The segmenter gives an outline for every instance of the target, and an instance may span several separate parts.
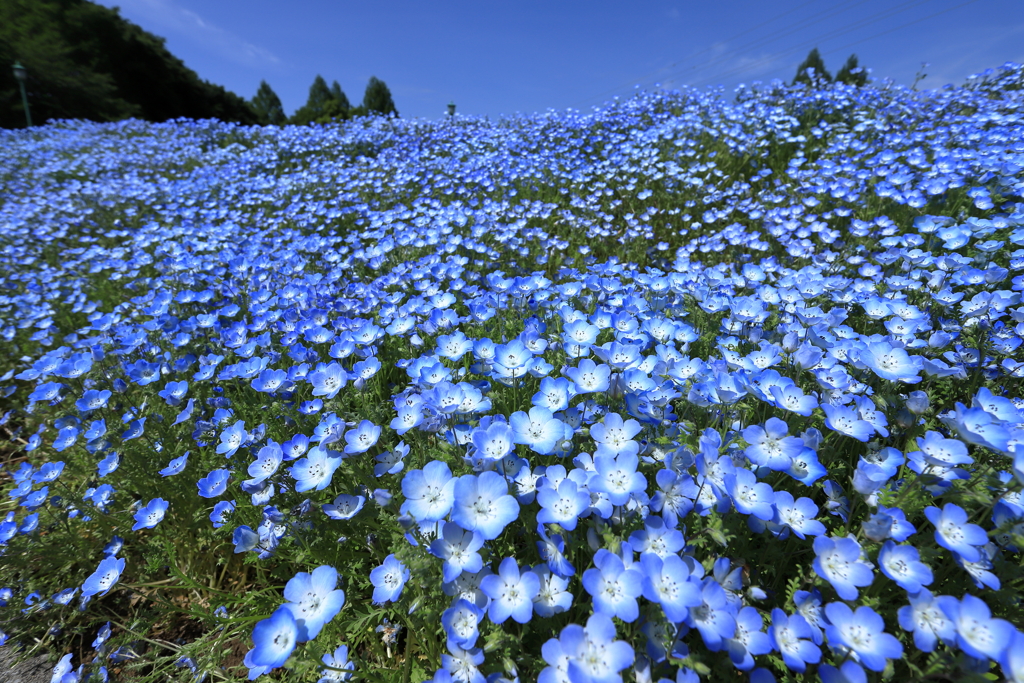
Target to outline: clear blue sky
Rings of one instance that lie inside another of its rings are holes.
[[[264,78],[279,95],[288,115],[304,103],[315,75],[338,81],[353,104],[359,103],[371,75],[387,82],[402,117],[438,118],[452,99],[462,114],[494,116],[571,108],[585,110],[617,96],[630,96],[635,86],[722,85],[731,91],[738,83],[792,78],[797,64],[817,45],[833,75],[853,51],[874,77],[910,85],[924,62],[930,63],[922,89],[962,83],[967,76],[1009,61],[1024,62],[1024,0],[636,0],[457,1],[387,0],[364,2],[327,0],[102,0],[103,5],[120,7],[122,15],[165,40],[168,48],[203,78],[249,98]]]

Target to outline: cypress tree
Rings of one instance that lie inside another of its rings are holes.
[[[287,120],[280,99],[265,80],[262,81],[256,94],[251,101],[252,106],[256,113],[262,125],[282,125]]]
[[[832,82],[832,77],[825,67],[824,62],[817,48],[813,48],[810,52],[805,60],[801,63],[793,80],[793,84],[802,83],[808,85],[813,85],[817,82]],[[812,69],[814,76],[813,81],[807,70]]]
[[[351,106],[351,105],[346,95],[342,90],[338,82],[335,80],[332,84],[330,91],[332,96],[341,106],[343,110],[347,113]]]
[[[363,108],[369,113],[373,113],[398,116],[390,91],[384,82],[374,76],[370,80],[365,91],[363,101]]]
[[[853,53],[836,75],[836,81],[841,82],[845,84],[854,85],[859,87],[867,84],[868,77],[865,69],[859,67],[857,56]]]

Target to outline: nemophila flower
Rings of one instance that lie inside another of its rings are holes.
[[[335,683],[341,681],[346,681],[350,679],[352,674],[350,672],[354,670],[354,663],[348,659],[348,647],[345,645],[341,645],[332,653],[328,653],[323,655],[321,660],[325,666],[330,668],[320,670],[321,676],[316,683]]]
[[[852,659],[844,662],[838,668],[828,664],[821,664],[818,669],[822,683],[868,683],[867,675],[861,665]]]
[[[443,569],[443,581],[448,582],[454,581],[462,572],[476,573],[481,570],[483,563],[479,551],[485,540],[476,532],[464,530],[456,524],[451,522],[446,522],[442,528],[441,537],[433,540],[430,545],[429,550],[432,554],[444,560]]]
[[[309,438],[303,434],[296,434],[293,438],[285,442],[281,447],[283,454],[284,461],[292,461],[297,459],[306,453],[309,445]]]
[[[261,621],[254,627],[252,635],[254,646],[246,655],[243,662],[250,670],[248,679],[253,680],[272,669],[282,666],[291,655],[298,640],[298,628],[292,613],[286,605],[282,605],[269,617]]]
[[[956,553],[968,562],[976,562],[980,557],[980,552],[978,546],[984,546],[988,541],[987,533],[982,527],[967,522],[967,513],[960,507],[952,503],[946,503],[940,512],[938,507],[930,506],[925,509],[925,515],[935,528],[934,536],[937,543],[941,546]]]
[[[755,474],[749,470],[738,468],[724,476],[725,489],[737,511],[746,515],[751,515],[763,521],[771,520],[775,514],[773,504],[775,495],[769,484],[762,482],[757,482]]]
[[[742,435],[749,445],[744,452],[751,462],[759,466],[766,466],[775,471],[783,471],[789,468],[793,457],[799,454],[805,447],[803,441],[798,437],[788,435],[788,424],[776,418],[768,418],[763,428],[759,425],[753,425],[743,430]]]
[[[96,569],[85,581],[82,585],[82,597],[90,597],[98,594],[104,595],[116,584],[125,568],[126,559],[109,556],[101,561]]]
[[[435,674],[434,683],[485,683],[487,679],[479,669],[479,665],[483,663],[485,656],[483,650],[477,647],[466,649],[460,647],[454,643],[448,642],[449,654],[442,654],[441,659],[443,668]]]
[[[1010,437],[1010,432],[1001,421],[980,407],[966,408],[962,403],[955,403],[955,410],[944,415],[940,415],[940,419],[951,428],[967,443],[984,447],[1001,452],[1006,452]]]
[[[663,519],[657,515],[649,515],[644,521],[644,529],[632,532],[628,540],[633,550],[641,554],[650,553],[662,558],[668,557],[677,553],[683,549],[686,543],[682,532],[675,528],[668,526]]]
[[[576,367],[568,367],[563,374],[573,382],[573,394],[579,394],[603,392],[608,390],[610,383],[611,368],[604,364],[599,365],[590,359],[582,359]]]
[[[575,575],[575,569],[565,556],[565,546],[563,537],[558,534],[548,535],[542,524],[538,524],[537,531],[539,539],[536,544],[540,558],[547,563],[548,568],[557,576],[566,578]]]
[[[768,629],[767,634],[772,645],[781,655],[787,667],[798,673],[804,673],[807,663],[816,664],[821,660],[821,649],[811,641],[812,633],[811,628],[803,617],[797,614],[790,616],[780,609],[774,608],[771,614],[771,624]]]
[[[76,401],[75,405],[80,411],[85,412],[101,409],[106,406],[113,393],[108,390],[88,390],[83,393],[81,398]]]
[[[228,482],[232,473],[226,469],[217,469],[212,471],[205,477],[201,479],[197,482],[199,496],[206,498],[214,498],[222,494],[226,491]]]
[[[465,649],[469,649],[475,646],[479,633],[479,624],[484,615],[484,610],[473,603],[463,598],[457,598],[450,607],[442,613],[441,624],[445,631],[447,640],[456,646]]]
[[[588,489],[592,491],[606,494],[613,505],[625,505],[632,495],[644,491],[647,483],[644,475],[637,471],[639,460],[638,455],[626,451],[617,456],[599,455],[594,458],[595,473],[587,482]]]
[[[559,482],[557,488],[549,484],[541,486],[537,491],[536,498],[542,509],[537,513],[537,521],[541,523],[555,523],[569,531],[576,529],[578,518],[587,512],[590,502],[590,492],[577,486],[576,482],[567,478]]]
[[[247,482],[253,484],[261,482],[267,479],[273,475],[283,461],[283,452],[279,444],[273,441],[269,441],[257,454],[257,458],[254,462],[250,464],[247,471],[252,479]]]
[[[573,386],[569,379],[563,378],[544,377],[540,383],[540,390],[532,398],[532,404],[537,407],[545,408],[553,413],[567,409],[573,393]]]
[[[322,505],[323,512],[331,519],[344,521],[352,519],[364,506],[367,500],[365,496],[359,495],[355,495],[341,494],[335,498],[332,504],[326,504]]]
[[[891,540],[884,543],[879,553],[878,562],[880,569],[886,576],[894,581],[909,593],[917,593],[922,587],[930,584],[933,579],[932,571],[928,566],[921,562],[918,550],[912,545],[897,545]]]
[[[404,442],[400,442],[393,451],[386,451],[377,455],[375,459],[377,463],[374,467],[374,477],[380,477],[386,474],[396,474],[404,468],[404,457],[408,455],[409,451],[409,447]]]
[[[554,418],[551,410],[543,407],[534,407],[527,413],[521,411],[513,413],[509,418],[509,422],[514,443],[527,445],[536,453],[546,455],[554,452],[556,448],[566,437],[566,425],[560,420]]]
[[[367,420],[362,420],[355,428],[346,432],[345,437],[347,444],[343,452],[349,455],[363,453],[376,444],[381,432],[381,427],[378,426]]]
[[[542,617],[550,617],[556,614],[567,611],[572,606],[573,596],[568,590],[569,580],[552,573],[546,565],[536,565],[530,571],[536,575],[539,581],[539,586],[537,594],[533,599],[535,612]]]
[[[701,603],[689,609],[689,613],[684,623],[698,630],[706,646],[713,652],[722,649],[725,640],[734,637],[736,626],[735,616],[736,606],[722,586],[711,577],[706,577],[703,582],[700,592]]]
[[[944,600],[940,598],[939,607],[952,623],[956,636],[956,643],[969,657],[986,658],[999,661],[1014,636],[1015,630],[1012,624],[1002,619],[992,618],[990,609],[984,601],[967,593],[960,601],[950,598]]]
[[[594,556],[595,567],[584,572],[582,580],[583,586],[592,597],[595,612],[617,617],[627,622],[633,622],[639,615],[637,599],[643,592],[643,576],[638,568],[631,567],[627,568],[619,556],[602,548]]]
[[[216,452],[225,455],[226,459],[232,457],[248,438],[248,434],[243,421],[237,421],[230,427],[222,432],[220,436],[221,443],[217,447]]]
[[[843,600],[856,600],[859,587],[870,585],[873,580],[872,566],[863,560],[861,547],[853,538],[820,536],[815,539],[813,546],[816,556],[812,563],[816,573],[830,583]]]
[[[320,363],[315,370],[309,373],[307,380],[313,387],[312,396],[323,397],[327,399],[333,399],[345,385],[348,379],[348,374],[337,361],[329,364]]]
[[[694,508],[694,500],[699,496],[699,489],[691,475],[674,471],[670,469],[661,469],[656,476],[656,482],[659,490],[654,493],[649,504],[652,511],[660,513],[666,524],[674,528],[679,524],[679,520],[685,517]]]
[[[409,470],[402,479],[402,491],[405,498],[400,511],[412,515],[417,521],[424,523],[443,519],[451,510],[455,497],[455,481],[447,464],[442,461],[430,461],[422,470]]]
[[[500,563],[498,573],[486,576],[481,580],[480,589],[491,599],[488,609],[488,615],[492,622],[499,624],[504,622],[510,617],[519,623],[526,623],[531,620],[533,609],[533,601],[539,590],[539,577],[530,571],[521,572],[514,558],[508,556]]]
[[[214,507],[209,516],[209,518],[214,528],[219,528],[225,525],[230,514],[235,510],[236,506],[235,501],[219,501]]]
[[[1020,683],[1024,682],[1024,632],[1016,631],[1000,662],[1005,677],[1012,683]]]
[[[698,584],[691,581],[690,569],[677,554],[669,554],[663,558],[653,553],[641,554],[640,565],[643,574],[642,583],[642,593],[645,598],[661,606],[666,618],[671,622],[676,623],[684,621],[687,617],[691,608],[700,606],[703,602],[701,590]]]
[[[740,609],[736,616],[736,629],[733,637],[725,641],[726,649],[731,660],[736,668],[742,671],[748,671],[753,668],[754,664],[753,656],[770,653],[773,648],[769,637],[763,630],[763,620],[757,609],[752,606],[747,606]]]
[[[343,459],[340,453],[316,446],[308,451],[307,456],[297,461],[288,472],[296,482],[295,491],[300,492],[311,490],[319,491],[326,488],[330,483],[334,473],[340,465]]]
[[[548,666],[543,670],[538,678],[538,683],[559,683],[567,680],[579,683],[621,683],[620,672],[633,664],[635,657],[632,647],[624,641],[615,641],[616,629],[610,617],[595,613],[589,617],[585,629],[573,623],[563,628],[557,640],[551,639],[542,647],[542,654]]]
[[[804,497],[795,500],[790,492],[782,491],[776,491],[774,495],[775,514],[772,521],[778,524],[785,525],[802,540],[808,535],[820,536],[826,533],[826,527],[817,519],[818,509],[811,499]]]
[[[824,403],[820,406],[826,414],[825,425],[834,431],[844,435],[849,436],[863,442],[867,442],[874,433],[874,429],[870,423],[860,419],[857,412],[845,406]]]
[[[769,386],[768,392],[775,405],[786,410],[806,417],[810,415],[819,404],[815,396],[805,394],[796,384],[790,384],[783,386],[777,385]]]
[[[926,462],[933,465],[948,467],[972,463],[973,459],[968,454],[966,446],[961,440],[944,438],[939,432],[929,431],[924,436],[916,439],[917,446],[923,454]]]
[[[232,542],[234,545],[234,553],[239,553],[248,551],[254,549],[258,545],[260,538],[258,534],[245,524],[235,528],[232,537]]]
[[[171,476],[181,473],[187,465],[187,461],[190,451],[186,451],[184,454],[171,460],[165,468],[161,469],[158,473],[164,477]]]
[[[485,428],[479,427],[473,430],[472,437],[472,443],[475,449],[485,458],[490,461],[497,461],[509,454],[514,449],[513,431],[507,423],[501,422],[494,422]]]
[[[856,660],[872,671],[880,672],[885,669],[887,659],[901,659],[903,654],[903,647],[895,637],[884,632],[885,626],[882,617],[869,607],[865,606],[858,607],[855,613],[846,603],[829,603],[824,609],[829,622],[825,628],[829,643],[832,648],[843,647],[848,649]]]
[[[250,382],[250,386],[255,390],[262,393],[273,394],[279,391],[287,391],[292,387],[292,383],[288,377],[288,373],[284,370],[277,370],[268,368],[261,371],[257,378],[253,378]]]
[[[860,353],[859,360],[881,378],[892,381],[897,381],[908,384],[914,384],[920,382],[921,361],[919,357],[909,355],[904,349],[892,346],[884,341],[867,343],[865,350]]]
[[[323,565],[314,569],[311,573],[299,572],[285,585],[284,598],[290,601],[282,606],[290,611],[295,620],[298,643],[316,638],[323,626],[334,618],[344,605],[345,597],[343,590],[337,589],[338,573],[333,567]]]
[[[384,563],[370,572],[370,579],[375,588],[372,597],[374,604],[381,604],[391,601],[397,601],[406,583],[410,577],[409,571],[402,562],[397,559],[394,554],[390,554],[385,559]]]
[[[591,426],[590,433],[597,447],[594,456],[617,456],[621,454],[636,455],[639,451],[639,443],[632,439],[643,430],[640,423],[632,419],[625,421],[616,413],[611,413],[605,416],[604,421]]]
[[[451,520],[468,531],[476,531],[486,540],[492,540],[498,537],[504,528],[519,517],[519,504],[508,492],[508,486],[502,475],[492,471],[486,471],[476,475],[465,475],[455,480],[454,501],[451,512]]]
[[[150,501],[135,513],[134,518],[136,522],[132,529],[134,531],[147,528],[154,528],[164,517],[168,506],[168,502],[161,498],[157,498]]]

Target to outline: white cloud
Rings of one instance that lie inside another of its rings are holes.
[[[281,62],[272,52],[249,42],[231,32],[210,23],[191,10],[179,6],[170,0],[120,0],[119,4],[124,16],[141,24],[157,33],[174,33],[200,44],[230,60],[245,66],[255,66],[276,65]]]

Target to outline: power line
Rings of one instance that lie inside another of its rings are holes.
[[[967,0],[967,1],[895,27],[826,51],[825,54],[830,54],[888,34],[908,27],[965,6],[980,1],[978,0]],[[724,77],[751,70],[764,63],[783,55],[803,49],[812,42],[808,42],[802,45],[766,59],[718,74],[713,78],[704,80],[692,87],[701,87]]]
[[[704,54],[714,49],[715,44],[679,60],[648,74],[631,80],[625,83],[588,98],[570,106],[573,107],[600,98],[634,84],[656,76],[666,69],[672,68],[682,61]],[[722,42],[729,42],[759,29],[809,5],[817,0],[809,0],[798,6],[769,19],[727,39]]]

